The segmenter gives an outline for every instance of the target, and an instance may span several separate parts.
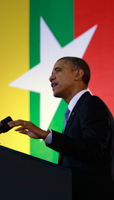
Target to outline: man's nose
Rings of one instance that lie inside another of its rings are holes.
[[[56,78],[53,73],[49,78],[50,82],[51,82]]]

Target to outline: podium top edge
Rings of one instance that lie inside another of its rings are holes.
[[[27,159],[36,160],[49,165],[59,168],[69,171],[71,171],[71,169],[67,168],[57,164],[47,161],[37,157],[35,157],[31,155],[30,155],[17,151],[14,150],[1,145],[0,146],[0,150],[2,150],[10,152],[14,154],[20,155],[21,156],[25,159]]]

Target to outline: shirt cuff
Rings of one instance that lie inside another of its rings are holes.
[[[52,143],[52,130],[49,129],[50,132],[47,136],[44,141],[45,143],[50,144]]]

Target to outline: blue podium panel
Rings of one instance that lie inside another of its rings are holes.
[[[13,150],[0,146],[0,200],[10,200],[8,199],[15,200],[71,200],[72,198],[72,178],[71,171],[58,165],[45,161],[42,160]]]

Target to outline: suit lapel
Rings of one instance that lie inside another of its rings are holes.
[[[64,131],[64,134],[67,134],[68,131],[70,126],[71,126],[71,124],[76,114],[79,107],[84,100],[85,102],[85,98],[86,99],[92,95],[88,92],[87,92],[83,94],[80,98],[77,103],[74,107],[74,108],[71,113],[69,119],[68,119],[66,127]]]

